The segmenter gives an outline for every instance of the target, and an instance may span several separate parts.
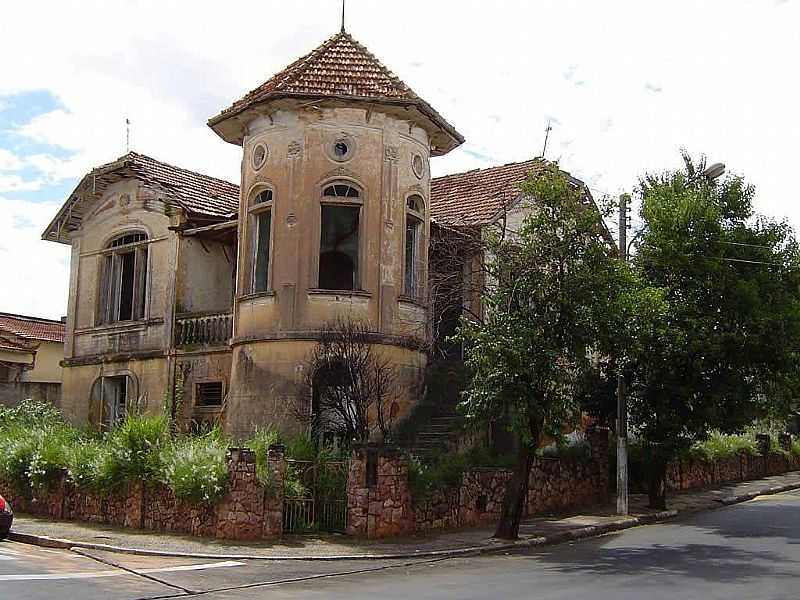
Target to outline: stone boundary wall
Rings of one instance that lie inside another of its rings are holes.
[[[494,523],[499,516],[505,492],[505,485],[512,472],[504,469],[477,469],[464,472],[460,487],[435,490],[431,496],[421,501],[413,502],[408,483],[408,457],[398,449],[358,449],[351,460],[348,490],[348,534],[375,538]],[[537,458],[532,468],[525,514],[571,510],[605,500],[608,494],[608,429],[595,429],[586,433],[591,449],[589,461]],[[371,479],[368,472],[371,468],[373,472]]]
[[[133,482],[112,494],[77,487],[68,481],[65,474],[45,492],[38,493],[30,498],[15,492],[13,486],[0,483],[0,490],[17,511],[59,519],[92,522],[132,528],[238,540],[255,540],[278,537],[282,534],[283,506],[283,481],[286,465],[281,445],[269,448],[269,465],[272,481],[281,482],[266,489],[256,480],[256,463],[254,453],[248,449],[230,448],[227,455],[227,464],[229,476],[228,491],[220,501],[212,505],[188,503],[176,499],[171,489],[162,484],[145,485],[141,482]]]
[[[667,470],[667,485],[670,490],[686,490],[702,488],[714,485],[756,479],[800,469],[800,456],[788,453],[783,454],[775,453],[764,455],[739,454],[723,460],[713,462],[697,460],[684,460],[671,463]]]

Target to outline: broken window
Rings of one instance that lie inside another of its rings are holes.
[[[273,196],[272,190],[268,189],[262,191],[255,196],[250,209],[252,233],[252,268],[251,289],[252,293],[267,292],[270,288],[269,276],[270,264],[271,215]]]
[[[96,323],[100,324],[143,319],[145,314],[147,278],[148,247],[146,234],[141,232],[131,232],[116,237],[108,244],[108,248],[100,257],[100,273],[97,316]]]
[[[323,203],[321,209],[321,223],[318,288],[330,290],[352,290],[359,289],[358,275],[359,261],[359,239],[360,205],[351,203],[360,200],[359,190],[348,184],[335,184],[325,188]],[[336,201],[342,198],[346,201]]]
[[[105,430],[110,430],[125,418],[131,395],[135,392],[131,375],[119,375],[117,376],[104,376],[97,379],[92,387],[91,394],[91,402],[94,406],[99,407],[99,414],[95,411],[96,419],[99,415],[100,426]]]
[[[423,216],[424,206],[421,196],[413,195],[408,198],[406,202],[405,256],[404,265],[404,295],[417,299],[421,295],[422,289],[420,282],[423,271],[421,257]]]

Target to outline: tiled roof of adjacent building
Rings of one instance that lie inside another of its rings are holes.
[[[0,331],[13,334],[20,338],[25,339],[56,342],[63,343],[64,339],[64,322],[46,319],[6,313],[0,313]]]
[[[453,226],[462,225],[466,226],[486,224],[491,222],[521,194],[519,184],[525,180],[530,171],[542,167],[545,163],[540,157],[531,160],[448,175],[431,179],[431,214],[433,219],[440,224]]]
[[[214,125],[244,111],[255,104],[280,98],[340,98],[350,100],[362,100],[416,107],[439,127],[447,132],[461,144],[463,138],[444,118],[387,68],[365,47],[354,39],[350,34],[342,30],[306,55],[300,58],[209,120],[210,125]]]

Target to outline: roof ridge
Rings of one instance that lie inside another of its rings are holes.
[[[138,157],[146,159],[167,167],[178,170],[222,183],[236,187],[240,187],[239,184],[194,170],[163,161],[142,153],[130,151],[119,159],[107,164],[112,164],[132,155]]]
[[[523,165],[527,163],[542,162],[551,162],[539,157],[534,157],[534,158],[521,161],[515,161],[498,165],[475,168],[470,170],[447,174],[439,176],[433,178],[432,181],[446,179],[444,178],[461,176],[469,174],[489,171],[506,167]]]
[[[18,314],[14,313],[0,312],[0,317],[11,318],[21,320],[31,321],[44,323],[51,324],[56,324],[65,325],[60,319],[51,319],[43,317],[38,317]]]

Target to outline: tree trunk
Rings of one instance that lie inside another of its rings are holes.
[[[648,484],[649,506],[651,509],[666,510],[666,480],[667,460],[657,452],[653,452],[648,477]]]
[[[535,454],[534,446],[524,445],[520,448],[519,459],[512,476],[506,486],[506,490],[501,513],[494,536],[499,539],[512,540],[517,539],[521,520],[527,496],[529,478]]]

